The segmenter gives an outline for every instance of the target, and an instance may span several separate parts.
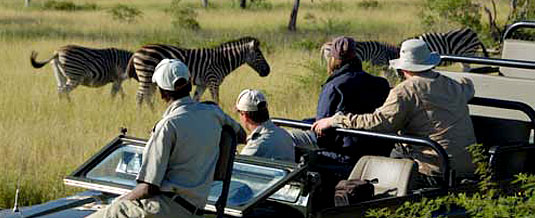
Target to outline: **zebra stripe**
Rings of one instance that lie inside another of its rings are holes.
[[[381,42],[373,41],[356,41],[355,45],[356,49],[357,57],[362,61],[369,61],[372,65],[384,66],[389,64],[389,60],[399,58],[399,47],[385,43]],[[322,57],[327,61],[331,58],[331,51],[332,43],[328,42],[322,45],[321,50]]]
[[[114,48],[96,49],[73,45],[67,45],[56,50],[51,58],[42,62],[36,61],[37,53],[33,50],[30,59],[31,63],[34,68],[40,68],[51,62],[55,73],[58,89],[58,94],[62,97],[69,99],[69,93],[79,85],[91,87],[100,87],[109,83],[113,83],[111,94],[113,98],[119,91],[124,95],[121,85],[124,80],[128,78],[126,70],[129,60],[132,57],[133,53],[129,51]]]
[[[469,28],[462,28],[443,33],[426,33],[416,37],[412,37],[425,41],[428,46],[430,50],[442,55],[469,56],[474,56],[477,52],[478,47],[481,47],[484,57],[490,57],[483,43],[479,39],[477,35],[474,31]],[[470,69],[470,65],[466,63],[460,63],[462,66],[464,72],[468,72]],[[453,64],[450,62],[442,62],[441,66]]]
[[[454,30],[444,33],[426,33],[416,37],[414,37],[422,40],[426,42],[430,49],[430,50],[438,53],[442,55],[472,56],[476,54],[478,47],[481,47],[485,57],[489,56],[484,45],[479,39],[477,35],[474,31],[469,28],[463,28]]]
[[[224,43],[214,48],[207,48],[191,49],[181,48],[169,45],[156,44],[146,45],[135,52],[128,66],[128,74],[138,79],[140,85],[137,94],[137,103],[140,107],[144,100],[152,107],[151,97],[155,89],[151,79],[156,65],[163,59],[167,58],[174,59],[179,59],[187,65],[191,75],[191,79],[196,87],[194,96],[194,100],[199,101],[206,88],[210,88],[212,98],[217,104],[219,101],[219,87],[227,75],[246,62],[250,66],[262,77],[266,76],[270,73],[270,68],[259,47],[260,43],[257,39],[250,37],[245,37],[237,40]]]

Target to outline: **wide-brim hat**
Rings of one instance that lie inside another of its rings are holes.
[[[412,39],[403,42],[401,46],[400,53],[400,58],[392,60],[390,60],[390,67],[397,70],[399,69],[414,72],[419,72],[426,71],[433,68],[438,65],[441,61],[440,55],[435,52],[431,52],[427,45],[423,40],[416,39]]]

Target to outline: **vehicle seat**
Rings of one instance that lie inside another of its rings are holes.
[[[507,39],[503,41],[502,58],[505,59],[524,60],[531,61],[535,61],[535,42],[531,41],[519,40],[511,39]],[[500,67],[500,71],[503,75],[507,77],[518,78],[531,79],[535,79],[535,70],[523,69],[514,68]]]
[[[511,145],[520,144],[529,142],[529,138],[531,133],[531,128],[530,123],[523,121],[490,117],[486,117],[482,116],[472,115],[471,117],[473,125],[477,143],[482,144],[488,149],[489,148],[496,145],[504,146]]]
[[[417,168],[415,162],[409,159],[398,159],[379,156],[364,156],[357,162],[348,179],[372,180],[377,178],[379,183],[374,184],[375,196],[379,195],[400,196],[407,195],[413,187],[413,179],[417,172]]]

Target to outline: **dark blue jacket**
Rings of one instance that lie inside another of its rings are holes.
[[[316,117],[316,121],[322,118],[333,116],[336,112],[364,114],[365,113],[371,113],[383,104],[389,94],[390,88],[387,80],[381,77],[373,76],[350,64],[346,64],[331,75],[322,86],[322,90],[319,98]],[[336,150],[340,148],[351,148],[356,146],[356,139],[349,137],[338,137],[332,134],[328,134],[318,139],[318,146],[332,150]],[[366,148],[359,148],[358,153],[363,153]]]

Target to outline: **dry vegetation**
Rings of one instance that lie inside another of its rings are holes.
[[[251,68],[244,66],[227,77],[221,88],[221,105],[224,110],[236,117],[232,110],[235,97],[244,88],[262,89],[268,96],[272,116],[300,119],[314,115],[319,86],[325,77],[318,50],[322,42],[336,35],[349,35],[361,40],[380,40],[397,44],[403,39],[423,32],[418,19],[420,0],[378,0],[379,6],[370,8],[359,7],[360,0],[325,0],[303,1],[299,13],[297,33],[290,33],[285,30],[293,0],[265,0],[272,5],[272,9],[239,10],[238,0],[212,1],[209,9],[202,9],[200,0],[182,0],[183,4],[191,5],[198,12],[199,31],[191,31],[175,28],[171,24],[169,14],[165,12],[171,1],[143,0],[74,0],[75,4],[95,3],[98,10],[78,11],[43,10],[44,0],[33,0],[30,8],[23,8],[24,1],[0,1],[0,76],[0,90],[2,94],[0,100],[0,163],[0,208],[12,207],[17,180],[21,179],[21,204],[28,205],[65,196],[77,191],[63,186],[62,179],[119,133],[119,127],[128,127],[130,135],[146,138],[166,105],[158,101],[157,111],[137,110],[135,103],[136,82],[132,80],[124,83],[126,98],[110,99],[110,85],[97,89],[80,87],[71,93],[72,103],[59,100],[56,91],[55,80],[50,65],[38,70],[31,68],[29,57],[32,50],[39,52],[38,60],[48,58],[57,47],[68,44],[76,44],[94,47],[116,47],[134,50],[146,43],[172,43],[187,47],[210,46],[229,39],[247,35],[255,36],[261,40],[264,52],[273,72],[266,78],[259,77]],[[136,22],[124,23],[112,19],[106,10],[118,3],[134,5],[144,13]]]

